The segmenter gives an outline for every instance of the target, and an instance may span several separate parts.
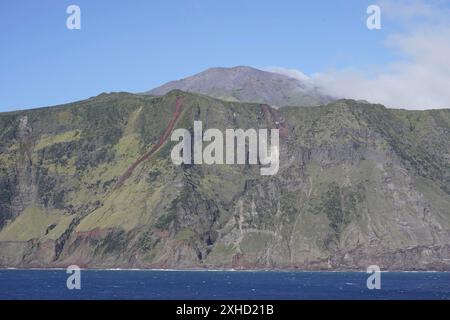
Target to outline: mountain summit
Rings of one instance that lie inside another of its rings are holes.
[[[311,85],[294,78],[281,74],[259,70],[248,66],[239,66],[230,68],[211,68],[192,76],[179,80],[169,82],[161,86],[146,92],[146,94],[157,95],[163,95],[175,89],[190,92],[199,93],[225,100],[231,101],[265,103],[274,106],[307,106],[323,104],[332,101],[332,98],[320,92],[317,87]]]

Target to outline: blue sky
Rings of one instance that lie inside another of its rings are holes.
[[[374,70],[400,58],[405,53],[385,45],[386,38],[392,34],[404,32],[405,25],[395,20],[383,24],[382,30],[367,30],[366,25],[366,8],[375,1],[358,0],[274,1],[224,1],[198,0],[160,1],[40,0],[32,1],[0,1],[0,111],[4,111],[59,104],[91,97],[103,92],[119,91],[142,92],[168,81],[191,75],[210,67],[246,65],[262,68],[273,66],[297,69],[309,75],[334,70]],[[81,9],[81,30],[67,30],[66,25],[66,7],[76,3]]]

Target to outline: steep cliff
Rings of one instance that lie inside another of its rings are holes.
[[[420,111],[390,110],[382,106],[343,100],[317,107],[273,109],[265,105],[222,101],[198,94],[173,91],[159,97],[123,93],[105,94],[83,101],[55,107],[0,114],[0,267],[55,267],[76,264],[85,267],[252,268],[360,269],[375,263],[384,269],[415,270],[450,270],[450,110]],[[275,176],[260,176],[258,165],[174,165],[169,156],[174,143],[164,134],[173,127],[192,129],[194,120],[202,120],[204,128],[274,128],[283,125],[280,146],[280,170]]]

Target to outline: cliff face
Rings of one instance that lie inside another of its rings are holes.
[[[450,110],[418,111],[389,110],[382,106],[343,100],[319,107],[271,109],[267,106],[222,101],[194,94],[174,91],[160,97],[154,97],[119,93],[100,96],[64,106],[0,114],[0,267],[56,267],[76,264],[85,267],[156,267],[179,268],[199,267],[337,269],[364,269],[373,263],[384,269],[419,270],[450,270]],[[161,139],[172,120],[175,128],[192,128],[194,120],[202,120],[204,128],[274,128],[283,124],[283,134],[280,141],[280,170],[275,176],[261,176],[258,165],[174,165],[169,156],[174,143]],[[183,106],[174,121],[173,115],[181,98]],[[161,145],[148,157],[143,157],[156,145]]]

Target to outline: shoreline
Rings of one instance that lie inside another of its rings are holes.
[[[255,272],[278,273],[284,272],[289,273],[362,273],[367,274],[367,272],[362,270],[309,270],[287,269],[173,269],[151,268],[79,268],[83,271],[128,271],[151,272]],[[26,268],[4,267],[0,267],[0,272],[9,270],[14,271],[64,271],[68,268]],[[380,273],[450,273],[450,270],[446,271],[428,270],[381,270]]]

